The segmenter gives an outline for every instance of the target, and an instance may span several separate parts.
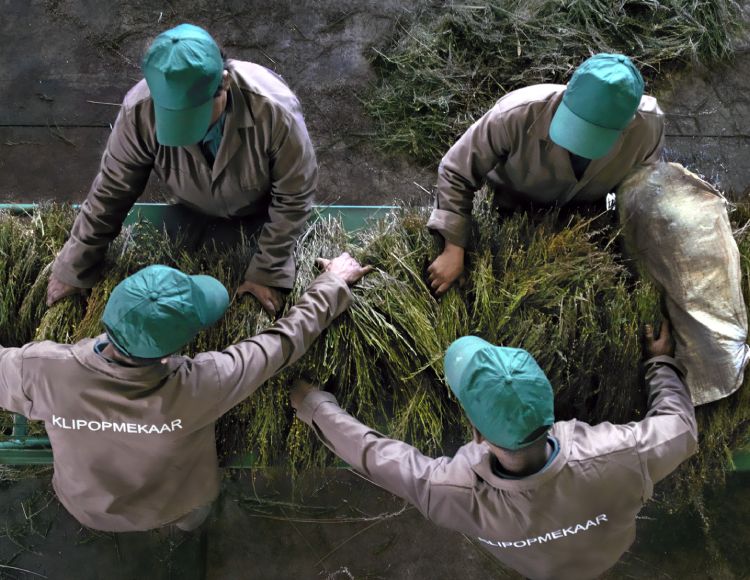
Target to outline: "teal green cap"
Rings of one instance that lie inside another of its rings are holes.
[[[504,449],[515,450],[523,448],[543,437],[554,422],[554,400],[551,384],[532,356],[523,349],[495,346],[479,337],[467,336],[454,341],[446,351],[444,362],[446,381],[458,399],[469,418],[484,438],[493,444]]]
[[[641,74],[629,58],[624,55],[601,53],[586,60],[577,68],[568,83],[561,102],[552,119],[549,132],[550,140],[578,156],[590,159],[597,159],[607,155],[623,131],[632,120],[639,106],[644,90],[644,82]]]
[[[182,24],[159,35],[150,46],[142,62],[142,68],[154,105],[157,141],[163,146],[185,146],[197,143],[202,139],[210,126],[214,96],[220,85],[224,68],[220,50],[211,36],[202,28],[188,24]]]
[[[161,265],[153,265],[139,271],[120,282],[113,290],[105,307],[102,320],[110,339],[117,348],[128,356],[139,358],[158,358],[177,352],[194,338],[200,330],[212,325],[221,318],[229,303],[228,292],[221,282],[211,276],[199,275],[190,276],[176,269]]]

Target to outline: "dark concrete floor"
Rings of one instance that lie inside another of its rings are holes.
[[[359,98],[376,78],[368,60],[373,47],[385,44],[400,24],[433,0],[287,0],[274,2],[223,0],[168,0],[160,4],[147,0],[100,2],[93,0],[30,0],[26,2],[4,2],[0,28],[0,201],[80,200],[86,195],[123,94],[141,77],[138,62],[150,39],[162,30],[185,20],[208,28],[232,57],[255,61],[280,73],[299,95],[320,163],[320,203],[386,204],[396,199],[428,203],[435,177],[434,167],[418,168],[403,158],[379,153],[372,143],[376,127],[365,115]],[[750,40],[739,40],[736,61],[717,70],[698,70],[672,78],[664,77],[659,85],[647,89],[657,94],[667,114],[668,154],[714,180],[734,196],[745,194],[750,180]],[[161,191],[157,183],[151,183],[145,198],[159,199]],[[750,0],[742,0],[743,5],[750,11]]]
[[[518,574],[504,569],[478,545],[476,539],[432,526],[414,509],[349,472],[340,469],[308,474],[293,489],[288,474],[280,471],[241,471],[226,472],[222,493],[204,527],[196,533],[173,535],[157,532],[122,534],[96,533],[81,527],[58,503],[49,489],[49,473],[0,486],[0,578],[23,579],[44,577],[57,580],[133,580],[145,578],[152,580],[316,579],[345,580],[353,579],[446,580],[461,578],[520,579]],[[726,490],[705,502],[713,529],[709,537],[703,534],[701,518],[694,514],[669,514],[653,502],[641,515],[636,544],[605,577],[609,580],[742,579],[750,577],[750,556],[746,549],[750,531],[750,495],[746,493],[750,474],[735,474]]]
[[[196,0],[99,2],[91,0],[34,0],[4,3],[0,29],[0,201],[82,200],[94,176],[104,145],[124,94],[141,77],[138,63],[151,38],[163,30],[184,21],[196,23],[211,31],[230,57],[257,62],[280,73],[299,96],[320,164],[319,203],[383,204],[398,199],[428,201],[434,171],[411,166],[406,159],[389,157],[376,151],[370,142],[376,129],[365,116],[359,98],[375,77],[367,59],[371,45],[384,43],[396,29],[398,21],[426,1],[380,0],[325,0],[266,2],[245,2]],[[145,197],[160,199],[159,183],[151,183]]]

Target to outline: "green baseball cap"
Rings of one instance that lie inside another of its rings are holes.
[[[501,448],[515,450],[523,448],[543,437],[554,422],[553,395],[551,384],[532,356],[523,349],[495,346],[479,337],[465,336],[453,342],[446,351],[444,362],[446,380],[473,424],[488,441]]]
[[[199,275],[190,276],[176,269],[161,265],[152,265],[139,271],[120,282],[113,290],[105,307],[102,320],[110,339],[118,349],[129,356],[139,358],[158,358],[177,352],[192,340],[199,331],[214,324],[222,316],[229,304],[228,292],[221,282],[211,276]]]
[[[159,35],[150,46],[142,62],[142,69],[153,100],[156,123],[156,134],[159,144],[167,146],[185,146],[197,143],[204,137],[210,125],[212,114],[214,96],[221,82],[224,66],[220,50],[209,33],[199,27],[189,24],[182,24]]]
[[[607,155],[623,131],[631,121],[639,106],[644,88],[644,82],[640,73],[630,59],[624,55],[601,53],[586,60],[577,68],[568,83],[561,102],[552,119],[549,131],[550,140],[578,156],[590,159],[597,159]]]

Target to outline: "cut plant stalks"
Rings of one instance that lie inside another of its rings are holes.
[[[443,380],[443,353],[453,339],[472,333],[495,343],[525,348],[533,354],[555,387],[557,419],[620,423],[643,418],[647,398],[639,372],[639,324],[659,317],[659,297],[650,285],[635,278],[616,252],[618,232],[608,217],[573,212],[519,213],[497,218],[490,200],[479,195],[475,204],[472,237],[465,283],[436,301],[425,282],[425,270],[440,249],[425,227],[429,208],[404,209],[390,214],[352,236],[336,218],[316,222],[304,233],[296,250],[298,277],[283,309],[286,313],[319,272],[314,260],[348,251],[376,270],[354,288],[354,303],[320,338],[297,364],[283,371],[216,423],[217,442],[223,461],[251,452],[257,465],[286,464],[294,471],[332,463],[335,458],[316,441],[311,430],[294,419],[286,394],[294,378],[305,377],[332,391],[351,413],[382,432],[409,441],[426,453],[450,453],[470,436],[466,419]],[[13,291],[2,284],[0,298],[11,306],[0,327],[6,346],[17,346],[33,338],[72,342],[101,333],[101,314],[113,287],[124,277],[153,262],[176,266],[187,272],[213,274],[233,293],[241,281],[254,247],[251,239],[226,252],[206,248],[188,254],[154,228],[144,224],[124,231],[108,251],[103,278],[86,298],[70,297],[46,311],[27,301],[43,299],[53,250],[60,247],[64,228],[40,227],[34,224],[71,224],[73,212],[62,206],[43,206],[30,218],[0,215],[0,271],[17,284]],[[731,451],[748,442],[750,427],[750,391],[744,386],[734,397],[697,409],[702,451],[659,487],[665,500],[676,508],[700,505],[704,486],[720,483],[730,465]],[[184,350],[186,354],[222,348],[256,334],[273,323],[252,298],[233,298],[225,316]],[[750,277],[750,228],[737,234],[745,274]],[[734,223],[743,224],[750,216],[746,208],[733,214]],[[0,415],[7,436],[10,415]],[[14,260],[24,258],[25,270]]]
[[[375,88],[363,98],[367,110],[379,126],[379,142],[388,152],[402,151],[425,163],[435,163],[468,126],[491,108],[498,99],[511,90],[539,83],[565,83],[582,60],[596,52],[623,53],[632,58],[646,79],[648,92],[652,92],[651,83],[673,71],[698,63],[711,64],[729,60],[733,51],[732,41],[742,26],[740,3],[733,0],[700,1],[696,0],[631,0],[624,2],[600,0],[479,0],[471,3],[432,3],[411,22],[401,24],[391,46],[374,51],[373,62],[379,78]]]

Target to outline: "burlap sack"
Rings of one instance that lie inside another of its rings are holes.
[[[748,326],[746,307],[742,296],[740,258],[728,218],[726,200],[716,189],[680,165],[673,163],[660,163],[635,169],[623,182],[617,190],[617,206],[629,254],[636,260],[642,272],[650,277],[664,293],[676,343],[676,357],[687,369],[687,381],[695,406],[727,397],[741,386],[750,351],[746,343]]]

